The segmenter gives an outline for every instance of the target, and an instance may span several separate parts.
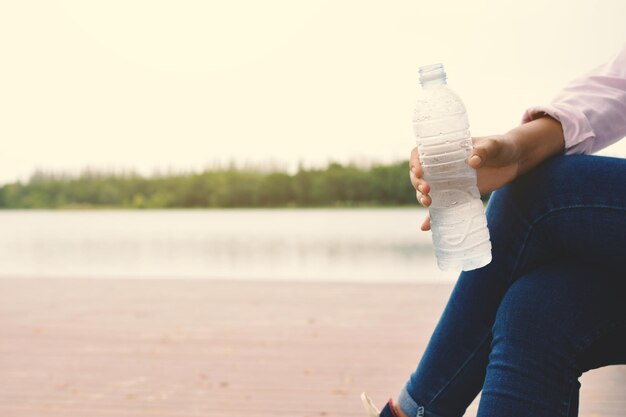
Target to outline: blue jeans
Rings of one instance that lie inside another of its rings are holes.
[[[563,156],[549,160],[493,194],[488,205],[487,214],[493,247],[493,262],[480,269],[462,273],[422,358],[399,397],[399,406],[409,416],[455,417],[463,415],[468,406],[482,389],[478,417],[577,416],[578,410],[579,376],[587,370],[612,364],[626,363],[626,185],[626,159],[591,156]]]

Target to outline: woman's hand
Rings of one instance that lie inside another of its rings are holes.
[[[468,158],[468,165],[477,170],[477,183],[480,193],[484,194],[496,190],[550,157],[562,153],[564,148],[563,132],[559,122],[549,117],[543,117],[517,127],[504,135],[499,135],[473,138],[473,148]],[[409,162],[411,183],[416,190],[417,200],[427,208],[433,201],[429,195],[430,186],[424,179],[417,148],[413,148]],[[428,215],[420,228],[425,231],[430,229],[430,219]]]
[[[504,135],[473,138],[474,147],[468,159],[468,164],[477,171],[477,185],[482,195],[497,189],[516,178],[519,170],[519,153],[514,141],[507,139]],[[423,177],[423,171],[420,163],[418,151],[415,147],[411,152],[410,163],[410,176],[411,182],[416,190],[416,198],[423,206],[428,207],[433,202],[429,195],[430,187]],[[430,219],[428,215],[420,228],[425,231],[430,229]]]

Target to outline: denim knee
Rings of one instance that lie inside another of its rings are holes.
[[[550,351],[566,358],[571,358],[575,353],[575,348],[572,344],[572,333],[570,328],[572,312],[576,312],[569,299],[564,299],[561,295],[567,289],[560,285],[560,280],[544,274],[539,276],[528,274],[515,281],[507,291],[499,307],[492,330],[493,340],[493,347],[502,344],[509,345],[509,349],[521,350],[528,355],[544,355]],[[556,274],[565,272],[555,270]]]
[[[576,413],[579,384],[578,379],[582,372],[581,357],[590,345],[617,320],[623,322],[623,307],[608,307],[604,305],[622,306],[621,298],[613,293],[609,277],[602,281],[601,276],[610,277],[610,270],[599,268],[597,264],[590,263],[558,261],[527,273],[512,283],[504,296],[498,309],[492,330],[493,337],[481,402],[481,407],[490,410],[501,410],[506,407],[528,407],[526,411],[531,415],[570,416]]]
[[[576,380],[580,373],[576,362],[579,351],[576,335],[576,314],[577,310],[576,299],[568,288],[568,269],[560,263],[543,267],[537,272],[524,275],[513,283],[506,293],[499,307],[492,330],[493,335],[489,366],[507,367],[517,373],[532,374],[532,378],[570,383]]]

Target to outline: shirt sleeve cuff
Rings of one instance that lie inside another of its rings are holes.
[[[565,155],[578,154],[588,154],[592,152],[592,141],[596,137],[587,118],[582,112],[566,104],[560,104],[541,106],[534,106],[527,109],[522,118],[522,123],[526,123],[543,116],[547,115],[555,119],[561,123],[564,134],[565,146]]]

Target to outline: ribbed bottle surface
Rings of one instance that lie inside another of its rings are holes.
[[[422,81],[424,86],[418,98],[413,121],[419,155],[424,172],[424,177],[431,187],[430,194],[432,201],[430,209],[432,236],[439,268],[443,270],[458,269],[467,271],[487,265],[491,260],[491,246],[484,209],[476,183],[476,173],[466,162],[472,147],[472,143],[465,106],[461,100],[445,83],[445,74],[442,67],[443,80],[431,77]]]

